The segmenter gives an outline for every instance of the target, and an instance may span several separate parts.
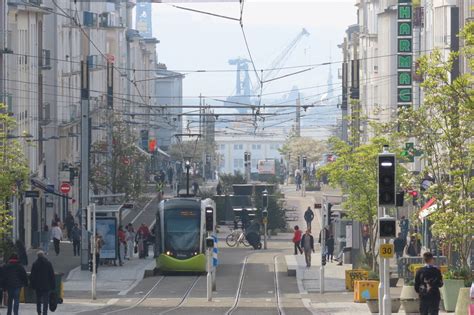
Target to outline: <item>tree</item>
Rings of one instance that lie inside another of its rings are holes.
[[[402,135],[416,139],[416,144],[423,152],[422,161],[425,167],[425,172],[435,179],[435,183],[425,192],[425,197],[430,198],[434,197],[437,201],[437,211],[428,217],[433,223],[431,229],[434,235],[447,245],[459,253],[461,266],[467,268],[474,231],[474,223],[473,198],[474,184],[472,180],[473,169],[474,137],[474,78],[472,74],[468,73],[459,76],[455,80],[451,80],[451,72],[455,60],[463,55],[472,69],[474,69],[474,23],[470,22],[461,33],[465,43],[465,49],[460,53],[453,53],[445,60],[440,51],[435,51],[419,59],[419,73],[423,78],[422,88],[424,93],[424,102],[417,108],[407,108],[400,113],[398,122]]]
[[[308,165],[313,162],[316,163],[322,160],[322,154],[326,151],[326,146],[324,142],[313,139],[308,137],[304,137],[290,136],[283,145],[281,149],[279,150],[282,155],[289,158],[291,166],[294,169],[298,167],[298,162],[296,158],[305,156],[307,157]]]
[[[15,119],[11,117],[6,113],[4,104],[0,103],[0,234],[2,255],[5,253],[5,241],[9,236],[11,231],[13,218],[8,205],[9,200],[12,196],[20,194],[24,188],[27,182],[29,173],[28,163],[21,145],[17,137],[11,136],[11,132],[15,129],[16,125]]]
[[[93,188],[96,193],[109,191],[113,193],[125,193],[126,198],[137,198],[144,190],[146,183],[145,176],[149,158],[136,147],[137,137],[131,133],[126,124],[119,120],[114,118],[112,121],[112,160],[107,159],[107,141],[98,141],[93,144],[91,158],[92,163],[90,180]]]
[[[378,233],[377,216],[378,205],[377,200],[377,177],[378,167],[377,158],[384,144],[392,144],[391,147],[395,147],[395,143],[393,139],[389,139],[382,137],[375,137],[368,143],[354,148],[340,139],[334,137],[329,140],[329,148],[334,152],[337,157],[336,161],[327,164],[318,171],[320,175],[324,174],[328,176],[329,183],[334,187],[338,187],[342,189],[343,195],[347,196],[341,207],[347,210],[350,218],[364,224],[369,225],[369,232],[368,251],[365,247],[363,250],[368,262],[375,271],[377,254],[376,245],[377,237]],[[405,171],[403,167],[397,167],[397,177],[400,182],[405,176]]]

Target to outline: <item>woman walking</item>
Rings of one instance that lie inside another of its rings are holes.
[[[295,225],[294,227],[294,231],[293,240],[292,240],[294,244],[294,255],[297,255],[299,250],[300,255],[301,254],[303,254],[303,251],[300,245],[302,235],[302,231],[300,230],[298,225]]]
[[[58,224],[56,223],[54,223],[52,230],[52,235],[56,256],[58,256],[60,252],[60,242],[62,238],[62,231]]]
[[[28,285],[27,274],[24,268],[20,263],[18,256],[16,254],[12,254],[8,262],[3,269],[4,281],[4,286],[8,292],[8,306],[7,315],[12,315],[12,310],[14,315],[19,315],[19,305],[20,291],[22,287],[26,287]]]

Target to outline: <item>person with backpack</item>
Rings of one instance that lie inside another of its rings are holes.
[[[415,276],[415,283],[414,288],[420,298],[420,315],[439,315],[439,308],[441,297],[439,288],[443,286],[443,281],[441,272],[438,267],[434,265],[434,258],[432,252],[427,252],[423,254],[423,259],[426,265],[418,270]]]
[[[51,291],[56,290],[56,283],[54,270],[52,265],[45,256],[44,251],[37,251],[37,260],[33,264],[31,271],[30,278],[31,287],[35,290],[36,294],[36,303],[37,313],[41,315],[47,315]]]
[[[314,213],[310,207],[308,207],[304,214],[304,218],[307,224],[307,229],[311,230],[311,223],[314,218]]]
[[[294,255],[297,255],[299,250],[300,254],[303,254],[303,251],[300,245],[301,240],[302,236],[302,231],[300,230],[298,225],[295,225],[294,228],[294,233],[292,241],[293,241],[294,245]]]
[[[4,287],[8,292],[8,304],[7,315],[12,315],[12,310],[14,315],[19,315],[20,294],[21,287],[26,287],[28,284],[27,274],[24,268],[21,264],[17,255],[12,253],[8,262],[3,269],[4,279],[3,283]]]

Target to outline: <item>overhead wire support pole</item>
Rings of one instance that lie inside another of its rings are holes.
[[[81,270],[88,270],[89,254],[89,245],[88,232],[86,224],[87,218],[87,209],[89,202],[89,166],[90,144],[89,142],[90,138],[90,115],[89,68],[87,62],[82,61],[81,64],[81,141],[80,152],[81,161],[80,184],[80,205],[82,222],[81,225],[82,234],[81,241]]]
[[[107,61],[107,123],[107,165],[107,184],[109,192],[112,192],[112,171],[113,149],[113,64]]]

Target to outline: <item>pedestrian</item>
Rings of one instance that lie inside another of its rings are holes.
[[[244,207],[243,206],[241,213],[240,219],[241,219],[242,230],[245,231],[247,228],[249,224],[249,215],[247,209]]]
[[[52,226],[56,225],[55,224],[59,226],[61,222],[61,221],[58,214],[56,213],[55,213],[52,220],[51,225]]]
[[[134,246],[136,234],[134,230],[133,225],[130,223],[127,227],[126,237],[127,247],[127,259],[129,260],[133,258],[134,252]]]
[[[307,229],[305,234],[302,236],[301,241],[301,246],[303,249],[305,255],[305,259],[307,267],[311,267],[311,253],[315,253],[314,246],[314,239],[309,229]]]
[[[48,255],[49,250],[49,246],[51,239],[51,234],[49,230],[49,228],[47,224],[45,224],[43,228],[43,230],[41,234],[41,247],[46,256],[47,255]]]
[[[402,273],[402,265],[400,259],[403,255],[404,250],[407,242],[405,237],[404,239],[402,233],[398,233],[398,237],[394,240],[394,249],[396,256],[398,275],[400,277]]]
[[[399,225],[402,236],[402,237],[406,239],[408,235],[409,229],[409,220],[404,216],[403,215],[400,219]]]
[[[217,195],[222,195],[222,186],[220,181],[219,181],[216,187],[216,191]]]
[[[441,298],[439,288],[443,286],[443,282],[442,275],[438,267],[434,265],[434,258],[432,252],[425,252],[423,255],[423,259],[426,265],[418,270],[415,276],[415,283],[414,287],[420,298],[420,315],[435,315],[439,314],[439,306]]]
[[[80,256],[80,246],[82,234],[81,228],[80,230],[79,227],[78,223],[75,223],[73,229],[72,227],[71,236],[73,244],[73,252],[74,256]]]
[[[141,230],[142,246],[142,250],[143,258],[148,257],[148,249],[149,243],[151,236],[150,230],[146,224],[142,223],[139,229],[140,232]]]
[[[326,260],[329,261],[333,262],[333,257],[335,244],[335,240],[333,236],[334,235],[329,235],[328,239],[326,241]]]
[[[364,224],[362,228],[362,242],[363,248],[366,252],[367,250],[367,245],[370,238],[370,228],[368,224]]]
[[[412,236],[409,243],[405,248],[406,252],[408,256],[414,257],[418,256],[416,240],[417,239],[413,236]]]
[[[65,219],[65,226],[67,230],[67,237],[69,241],[72,241],[72,231],[74,227],[75,223],[75,221],[71,211],[69,211]]]
[[[140,227],[137,232],[135,242],[136,240],[139,257],[140,259],[145,258],[145,249],[144,251],[145,245],[144,247],[145,240],[144,233],[142,229]]]
[[[195,181],[192,183],[192,187],[194,196],[198,196],[197,195],[199,192],[199,183],[198,185],[197,181]]]
[[[96,271],[97,273],[98,269],[100,261],[100,256],[101,250],[103,246],[105,243],[101,235],[97,233],[96,232],[96,237],[95,241],[96,245],[95,251],[96,255],[96,264],[95,262],[96,267]]]
[[[4,264],[0,265],[0,307],[3,307],[4,303],[3,302],[3,294],[4,278],[5,278],[4,273]]]
[[[295,225],[294,228],[294,233],[292,241],[293,241],[294,245],[294,255],[297,255],[299,250],[300,255],[301,254],[303,254],[303,251],[300,245],[301,240],[302,236],[302,231],[300,230],[298,225]]]
[[[33,264],[31,271],[30,277],[30,281],[31,287],[35,290],[36,294],[36,303],[37,313],[40,315],[47,315],[50,295],[51,291],[56,290],[56,283],[54,270],[52,265],[45,256],[43,251],[37,251],[37,260]]]
[[[28,284],[27,274],[24,268],[20,263],[17,254],[12,254],[9,259],[3,270],[4,272],[4,287],[8,293],[8,304],[7,315],[12,315],[12,309],[14,315],[19,315],[19,299],[20,291],[22,287],[26,287]]]
[[[25,267],[28,265],[28,257],[26,251],[26,249],[22,241],[20,240],[16,240],[15,244],[16,252],[19,258],[20,263]]]
[[[304,214],[304,218],[306,222],[308,231],[309,230],[311,230],[311,223],[314,218],[314,214],[311,208],[309,207],[308,207]]]
[[[120,225],[118,229],[118,251],[119,261],[119,265],[122,266],[125,259],[126,238],[126,235],[122,225]]]
[[[56,256],[58,256],[60,252],[60,242],[62,238],[62,231],[58,224],[59,223],[54,223],[54,224],[51,231],[55,250]]]

